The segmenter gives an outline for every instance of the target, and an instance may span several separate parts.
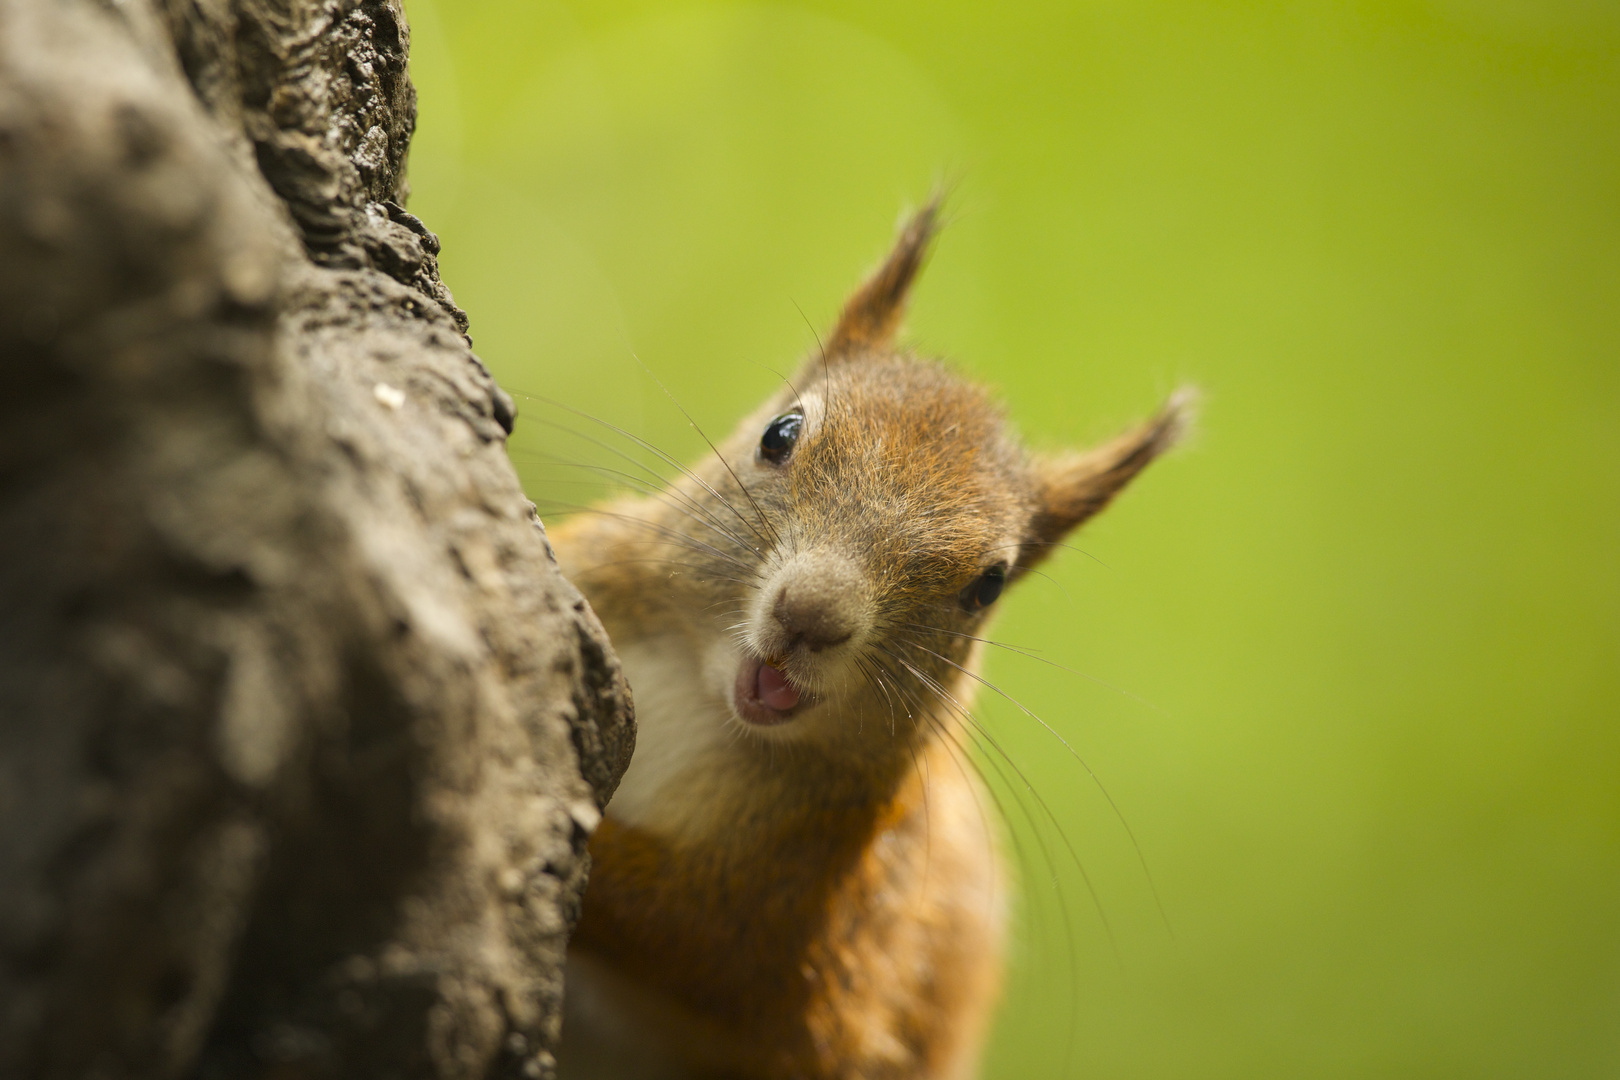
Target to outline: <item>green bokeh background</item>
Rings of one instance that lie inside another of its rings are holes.
[[[1024,793],[1002,791],[1028,864],[1012,974],[986,1071],[993,1078],[1620,1077],[1620,25],[1615,0],[1432,0],[1428,2],[719,5],[408,0],[420,108],[411,208],[444,237],[443,276],[470,314],[477,349],[509,389],[551,396],[689,458],[703,447],[650,375],[715,432],[773,389],[889,241],[900,209],[950,181],[952,222],[915,297],[911,339],[996,385],[1032,444],[1079,444],[1111,433],[1186,380],[1206,389],[1204,419],[1191,447],[1160,464],[1005,608],[996,633],[1074,671],[998,652],[989,675],[1079,748],[1130,822],[1168,915],[1168,929],[1124,827],[1082,769],[1017,708],[986,700],[981,713],[1058,819],[1095,885],[1096,902]],[[604,452],[545,423],[565,415],[521,395],[514,456],[536,500],[579,501],[591,492],[546,459],[605,461]]]

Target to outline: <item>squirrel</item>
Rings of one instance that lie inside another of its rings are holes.
[[[910,217],[882,266],[851,295],[826,343],[725,441],[661,492],[614,501],[566,520],[551,536],[558,560],[606,625],[637,699],[638,748],[589,845],[593,868],[567,958],[561,1077],[870,1079],[971,1077],[999,987],[1005,893],[995,831],[962,748],[964,719],[982,649],[982,627],[1000,597],[1179,438],[1189,418],[1190,393],[1178,391],[1151,419],[1090,452],[1034,456],[1012,439],[988,391],[893,344],[911,287],[937,228],[937,200]]]

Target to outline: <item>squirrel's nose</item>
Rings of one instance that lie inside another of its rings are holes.
[[[865,585],[857,569],[844,558],[803,559],[779,586],[771,610],[772,617],[786,632],[789,649],[801,645],[814,653],[848,641],[863,624]]]

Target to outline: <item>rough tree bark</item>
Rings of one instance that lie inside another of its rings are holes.
[[[599,623],[555,569],[541,528],[503,452],[513,407],[469,348],[464,318],[437,277],[437,239],[402,207],[415,96],[406,74],[407,30],[398,0],[0,0],[0,1077],[308,1077],[549,1075],[559,1015],[561,961],[586,868],[584,843],[628,758],[634,731],[626,689]]]

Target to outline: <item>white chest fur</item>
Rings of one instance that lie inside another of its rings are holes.
[[[619,648],[619,656],[634,696],[638,722],[637,745],[629,767],[606,812],[622,823],[656,831],[678,799],[678,781],[739,736],[728,699],[737,664],[736,654],[719,642],[702,656],[694,656],[689,640],[674,638],[661,638],[634,642]]]

